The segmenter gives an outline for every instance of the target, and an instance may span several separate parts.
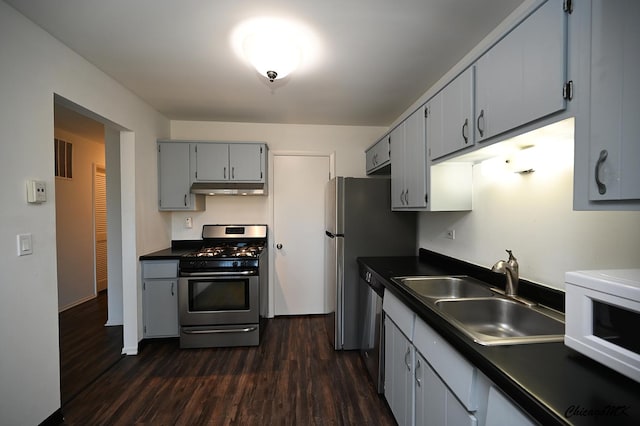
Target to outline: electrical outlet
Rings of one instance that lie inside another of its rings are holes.
[[[447,239],[455,240],[455,229],[448,229],[445,235]]]
[[[190,217],[186,217],[185,220],[185,228],[191,229],[193,226],[192,218]]]

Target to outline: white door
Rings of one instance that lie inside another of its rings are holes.
[[[274,155],[274,241],[276,245],[275,254],[274,293],[275,315],[291,315],[322,314],[326,313],[325,305],[324,272],[324,195],[325,187],[329,179],[330,163],[328,156]]]
[[[104,166],[94,168],[94,218],[95,240],[95,257],[96,293],[107,289],[108,280],[107,269],[107,215],[106,192],[106,172]]]

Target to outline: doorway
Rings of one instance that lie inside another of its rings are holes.
[[[96,166],[106,164],[106,125],[54,101],[54,121],[55,147],[64,147],[65,157],[56,156],[56,176],[55,195],[56,215],[56,239],[58,275],[59,335],[60,363],[60,387],[62,403],[68,402],[85,387],[121,358],[123,343],[123,324],[113,327],[104,327],[108,320],[108,306],[112,295],[107,293],[107,197],[106,166]],[[68,171],[59,174],[58,169]]]
[[[274,242],[276,246],[274,253],[274,305],[275,315],[302,315],[326,313],[324,283],[324,190],[330,176],[330,157],[326,155],[274,155]]]

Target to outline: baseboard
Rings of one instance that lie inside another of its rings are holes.
[[[138,353],[138,345],[130,347],[123,347],[123,348],[121,353],[124,355],[137,355]]]
[[[49,417],[39,424],[39,426],[56,426],[60,425],[64,423],[64,418],[61,409],[59,408],[52,414]]]
[[[72,303],[59,308],[59,313],[69,309],[86,302],[90,300],[94,299],[98,296],[94,295],[91,295],[76,301]]]

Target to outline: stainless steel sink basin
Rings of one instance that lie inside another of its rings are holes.
[[[451,323],[478,343],[485,345],[498,345],[562,341],[564,336],[564,323],[562,319],[562,315],[543,307],[530,307],[509,299],[498,297],[491,298],[439,300],[434,303],[438,312]]]
[[[468,276],[429,276],[425,277],[396,277],[392,279],[407,288],[418,296],[433,299],[452,299],[467,298],[490,297],[494,294],[490,289],[480,282]]]

